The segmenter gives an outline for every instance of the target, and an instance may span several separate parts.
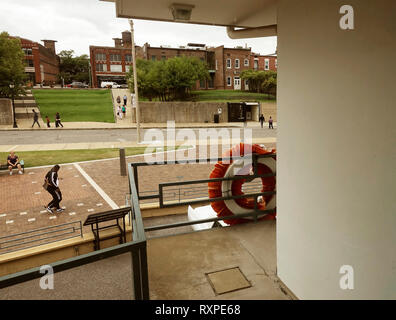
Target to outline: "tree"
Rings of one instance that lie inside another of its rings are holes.
[[[147,97],[150,101],[155,97],[162,101],[185,100],[189,98],[191,94],[191,89],[197,80],[204,80],[209,78],[209,75],[206,64],[194,57],[189,57],[183,56],[169,59],[165,61],[150,61],[138,59],[136,64],[137,72],[138,89],[141,95]],[[130,70],[127,76],[129,87],[133,89],[133,70]]]
[[[254,92],[261,93],[265,93],[269,95],[276,95],[277,85],[277,73],[273,71],[267,70],[269,71],[248,70],[244,70],[241,74],[241,78],[244,80],[248,80],[249,87],[249,91]]]
[[[72,81],[76,81],[88,83],[90,75],[89,74],[89,57],[85,54],[78,56],[74,56],[74,50],[63,50],[59,53],[60,61],[60,72],[58,76],[60,81],[61,81],[63,77],[65,83],[71,83]]]
[[[13,98],[19,95],[25,94],[24,86],[27,78],[24,69],[25,68],[24,61],[24,54],[21,48],[20,40],[16,38],[11,38],[7,32],[2,32],[0,35],[0,96],[8,98]]]

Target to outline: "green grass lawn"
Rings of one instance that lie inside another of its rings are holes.
[[[205,101],[210,102],[232,102],[249,101],[272,102],[276,102],[275,98],[266,94],[260,93],[255,93],[246,91],[236,90],[201,90],[197,91],[193,91],[192,94],[195,95],[195,100],[203,102]]]
[[[53,123],[54,121],[56,112],[59,112],[61,117],[62,122],[106,122],[113,123],[114,121],[112,102],[110,90],[92,90],[57,89],[34,89],[32,92],[40,109],[41,115],[44,121],[47,114]]]
[[[25,168],[39,166],[59,164],[76,162],[92,160],[112,158],[119,157],[119,148],[105,148],[103,149],[92,149],[70,150],[41,151],[16,152],[20,160],[24,160]],[[146,147],[133,147],[125,149],[126,156],[136,155],[145,153]],[[5,164],[7,157],[9,153],[1,152],[0,155],[1,163]],[[165,150],[171,150],[170,147],[164,147]]]

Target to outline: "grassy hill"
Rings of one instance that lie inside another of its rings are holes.
[[[59,112],[63,122],[114,122],[111,94],[110,90],[91,90],[59,89],[34,89],[32,92],[40,109],[43,120],[45,120],[45,116],[48,115],[52,122],[54,121],[56,112]]]

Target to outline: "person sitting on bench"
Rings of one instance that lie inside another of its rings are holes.
[[[12,174],[12,170],[16,168],[18,168],[18,172],[19,174],[23,174],[22,171],[21,164],[19,163],[19,159],[17,155],[12,151],[11,150],[10,154],[7,159],[7,162],[10,173],[11,176]]]

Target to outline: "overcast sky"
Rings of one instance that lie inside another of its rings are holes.
[[[121,37],[121,32],[129,29],[129,24],[126,18],[116,18],[115,9],[115,4],[96,0],[0,0],[0,31],[6,31],[11,35],[29,39],[38,42],[43,39],[57,40],[56,51],[73,49],[77,55],[89,54],[89,45],[108,46],[113,46],[114,42],[112,38]],[[169,45],[173,47],[184,45],[188,43],[202,43],[208,46],[218,46],[223,44],[227,47],[243,46],[247,45],[252,48],[253,53],[270,54],[275,52],[277,42],[276,37],[234,40],[228,38],[225,27],[206,26],[187,24],[134,20],[135,28],[135,41],[137,45],[143,45],[146,41],[152,46]]]

